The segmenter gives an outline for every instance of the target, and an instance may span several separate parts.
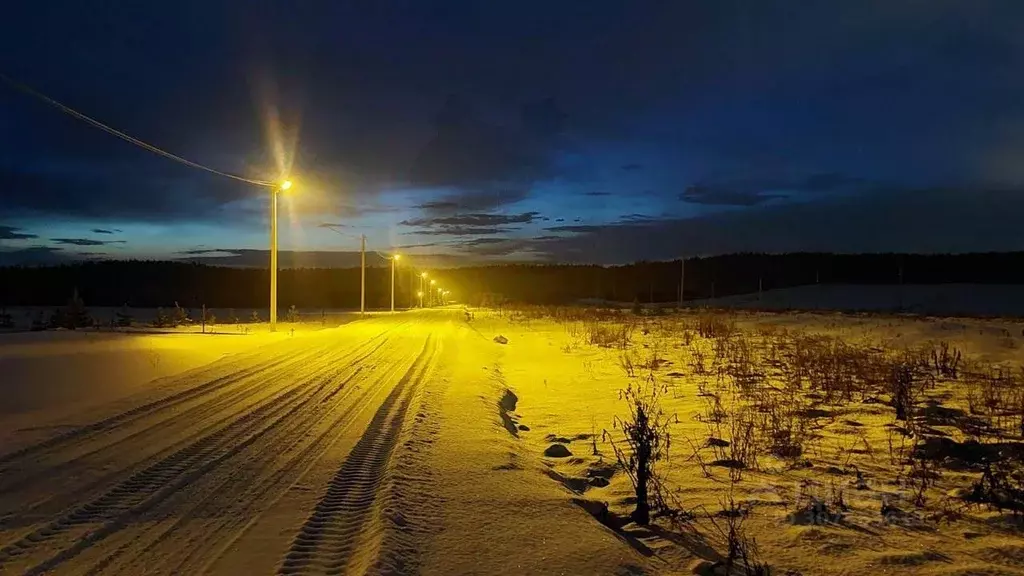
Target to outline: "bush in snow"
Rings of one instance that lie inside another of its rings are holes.
[[[0,328],[13,328],[14,325],[12,316],[7,312],[5,307],[0,309]]]
[[[297,308],[294,304],[289,307],[286,316],[286,321],[292,323],[299,322],[299,314]]]
[[[152,323],[153,327],[169,327],[174,325],[172,319],[166,312],[162,307],[157,307],[156,315]]]
[[[669,513],[671,508],[664,499],[663,483],[658,467],[660,462],[667,460],[670,443],[669,421],[660,407],[660,395],[664,390],[652,374],[643,382],[631,381],[624,390],[620,391],[620,398],[628,403],[629,415],[624,418],[615,417],[612,428],[619,431],[618,437],[607,430],[603,430],[603,438],[610,442],[620,466],[625,470],[634,488],[637,501],[635,511],[630,515],[635,523],[642,525],[650,524],[651,511]]]
[[[191,320],[187,311],[181,307],[176,301],[175,303],[175,309],[172,315],[173,326],[178,326],[190,324]]]

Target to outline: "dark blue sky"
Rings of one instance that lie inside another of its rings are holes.
[[[267,180],[287,171],[297,184],[282,206],[282,249],[312,253],[306,263],[342,262],[321,252],[353,250],[363,232],[372,246],[455,263],[479,260],[546,260],[607,263],[739,251],[952,251],[1024,249],[1024,228],[1017,223],[1024,201],[1024,3],[927,1],[793,2],[482,1],[478,2],[205,0],[159,3],[37,1],[7,8],[0,32],[0,70],[74,108],[171,152],[229,172]],[[262,263],[267,242],[267,191],[182,166],[118,140],[8,86],[0,86],[0,263],[97,257],[224,258],[223,263]],[[348,237],[317,227],[324,222],[344,224]]]

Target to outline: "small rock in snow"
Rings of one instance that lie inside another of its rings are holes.
[[[555,443],[549,446],[544,452],[544,456],[554,458],[563,458],[572,456],[572,454],[564,444]]]
[[[500,344],[506,344],[508,343],[508,339],[502,335],[498,335],[494,337],[493,341]]]

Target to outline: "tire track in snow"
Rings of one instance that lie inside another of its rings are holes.
[[[403,436],[400,452],[394,456],[395,464],[387,498],[382,511],[384,529],[376,561],[369,572],[375,574],[419,574],[421,567],[421,555],[432,536],[438,532],[443,511],[435,473],[432,468],[431,449],[440,433],[443,399],[448,383],[435,373],[418,388],[419,396],[413,400],[412,409],[416,414]],[[438,353],[439,363],[443,350],[442,346]]]
[[[175,551],[179,561],[172,566],[161,566],[162,572],[174,574],[196,574],[204,572],[214,563],[260,519],[263,514],[298,483],[327,450],[356,423],[355,416],[371,406],[394,376],[409,364],[405,361],[395,361],[390,359],[385,369],[376,372],[372,366],[367,370],[353,362],[349,365],[352,370],[334,390],[324,395],[318,404],[327,406],[322,410],[308,410],[308,418],[290,422],[287,430],[282,430],[267,441],[251,447],[238,458],[255,459],[256,467],[266,472],[254,481],[244,478],[244,474],[231,474],[213,486],[204,487],[205,497],[186,512],[178,514],[175,522],[154,527],[151,535],[139,535],[105,558],[87,573],[138,573],[152,567],[145,557],[153,553],[165,563],[168,556],[159,557],[160,549]],[[197,516],[210,517],[215,519],[204,521],[202,534],[189,533],[185,527]],[[118,561],[117,556],[130,553],[132,548],[138,551],[131,557]],[[280,455],[287,455],[287,461],[282,464],[274,463]],[[309,438],[308,430],[317,430],[316,434]]]
[[[261,388],[250,386],[249,379],[257,374],[265,378],[283,374],[324,351],[318,350],[309,352],[298,358],[288,357],[265,363],[232,376],[216,379],[217,386],[203,385],[204,393],[197,393],[160,406],[145,414],[137,414],[129,420],[120,420],[124,413],[76,430],[86,430],[80,434],[72,432],[31,447],[39,449],[27,452],[0,469],[0,493],[12,493],[45,477],[67,477],[73,475],[71,470],[74,466],[98,457],[102,453],[123,453],[124,447],[137,440],[145,438],[153,439],[174,435],[156,436],[157,432],[176,424],[205,422],[209,416],[261,392]],[[145,416],[155,417],[156,413],[168,411],[192,399],[203,401],[184,411],[175,411],[166,418],[133,433],[48,467],[44,460],[48,456],[57,458],[93,440],[96,433],[129,426],[133,421],[142,421]],[[28,461],[30,459],[33,470],[24,473]],[[201,400],[217,392],[224,393],[205,401]],[[224,390],[238,383],[237,389]],[[75,487],[76,491],[86,488],[79,485]],[[189,419],[181,418],[187,414]]]
[[[120,530],[128,521],[172,495],[256,441],[308,404],[331,380],[332,363],[324,363],[302,377],[300,382],[267,399],[258,406],[227,425],[136,473],[98,498],[63,515],[59,518],[0,550],[0,572],[14,560],[26,565],[33,562],[26,557],[46,551],[47,545],[58,544],[59,552],[25,572],[30,574],[46,572],[99,541]],[[368,346],[373,350],[385,343],[368,344],[341,357],[357,355]],[[335,374],[344,368],[334,368]],[[90,531],[97,523],[101,526]]]
[[[288,361],[288,357],[276,356],[259,364],[253,365],[165,397],[57,435],[37,443],[0,455],[0,466],[16,463],[30,456],[35,457],[38,453],[64,447],[68,443],[81,440],[159,411],[171,409],[180,404],[226,385],[234,383],[247,377],[275,367]],[[199,374],[190,374],[183,378],[174,378],[171,382],[199,378],[216,364],[216,369],[223,369],[218,361],[201,368]]]
[[[246,403],[267,392],[265,383],[292,374],[294,369],[306,365],[308,361],[335,350],[336,342],[306,348],[297,355],[288,354],[264,363],[262,372],[257,368],[244,370],[242,374],[217,388],[192,397],[197,403],[181,410],[183,401],[162,407],[152,414],[168,412],[167,418],[53,466],[38,462],[44,455],[34,456],[31,466],[12,466],[0,471],[0,494],[10,494],[40,481],[36,489],[45,488],[44,496],[26,503],[22,497],[11,510],[0,509],[0,525],[28,514],[45,516],[53,514],[89,494],[95,492],[125,473],[125,468],[121,467],[86,482],[79,478],[76,469],[86,466],[96,468],[104,466],[104,457],[112,463],[127,453],[144,453],[143,457],[132,466],[138,466],[149,460],[158,459],[212,432],[248,408]],[[80,443],[88,443],[88,438],[69,438],[66,444],[53,451],[58,457]],[[152,445],[166,438],[177,439],[153,452]],[[371,337],[371,342],[392,332],[395,327],[390,327]],[[258,386],[251,382],[256,376],[261,381]],[[65,483],[55,486],[54,481]]]
[[[437,354],[438,344],[431,335],[417,360],[380,406],[366,430],[330,483],[326,492],[295,538],[279,569],[280,574],[288,576],[311,573],[343,573],[349,571],[362,574],[376,560],[381,542],[382,526],[372,520],[382,511],[383,503],[378,500],[381,488],[389,472],[389,466],[416,390],[430,370]]]

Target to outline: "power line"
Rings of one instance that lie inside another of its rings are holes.
[[[76,118],[119,138],[149,151],[185,165],[235,180],[256,185],[270,187],[275,186],[273,182],[251,179],[217,170],[189,160],[158,148],[111,127],[97,120],[75,110],[0,72],[0,79],[17,89],[37,98]]]

